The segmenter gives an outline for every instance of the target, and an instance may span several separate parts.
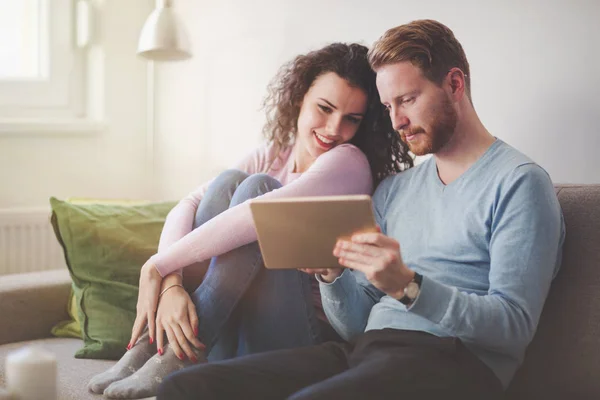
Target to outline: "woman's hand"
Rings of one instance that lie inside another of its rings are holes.
[[[159,354],[163,355],[163,349],[164,333],[166,333],[170,346],[180,360],[185,359],[184,354],[193,362],[197,362],[197,359],[190,345],[190,344],[199,349],[204,350],[205,346],[197,339],[198,329],[198,318],[195,306],[185,289],[178,285],[176,285],[165,292],[161,297],[158,307],[156,319],[157,339],[157,346]]]
[[[147,261],[141,269],[139,287],[138,300],[136,309],[137,315],[133,326],[131,338],[127,348],[130,349],[134,346],[147,323],[149,330],[150,343],[154,343],[155,333],[155,316],[162,279],[160,274],[153,263]]]

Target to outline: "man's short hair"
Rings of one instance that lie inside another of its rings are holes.
[[[440,85],[450,69],[456,67],[462,70],[465,75],[465,91],[471,100],[470,83],[470,68],[464,50],[450,29],[446,26],[434,20],[417,20],[412,22],[390,29],[373,44],[368,56],[371,67],[375,70],[385,65],[408,61],[420,69],[426,78],[438,85]]]

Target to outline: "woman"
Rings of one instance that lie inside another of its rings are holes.
[[[256,197],[273,198],[316,195],[371,194],[375,185],[386,176],[413,165],[405,146],[394,132],[379,100],[375,84],[375,75],[367,62],[367,48],[361,45],[336,43],[296,58],[282,68],[270,86],[266,101],[267,121],[264,131],[268,143],[253,152],[232,170],[228,170],[181,201],[169,214],[161,237],[158,252],[142,267],[136,319],[127,353],[112,369],[92,379],[89,389],[118,399],[153,396],[163,376],[185,366],[184,362],[204,361],[207,353],[212,361],[250,353],[319,343],[335,336],[322,311],[318,286],[313,276],[297,271],[277,271],[264,269],[255,231],[247,200]],[[169,345],[162,343],[166,333]],[[183,288],[183,279],[191,295]],[[138,341],[147,324],[148,330]]]

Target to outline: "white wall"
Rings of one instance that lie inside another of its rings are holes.
[[[423,1],[294,0],[178,0],[174,3],[192,37],[194,56],[190,61],[156,66],[156,117],[154,198],[178,198],[231,163],[260,141],[263,116],[260,107],[266,86],[278,67],[295,55],[333,41],[357,41],[369,45],[388,28],[419,18],[435,18],[450,26],[464,46],[472,68],[473,96],[479,115],[492,133],[531,156],[549,171],[555,182],[600,183],[600,158],[595,155],[600,146],[600,103],[596,95],[600,90],[600,23],[600,2],[596,0],[500,1]],[[46,206],[49,196],[131,197],[148,197],[146,153],[146,63],[134,56],[140,28],[155,2],[151,0],[102,0],[100,27],[105,54],[107,131],[89,136],[17,135],[0,136],[0,208]]]
[[[187,26],[193,42],[194,58],[183,63],[162,65],[157,68],[157,116],[156,160],[158,197],[178,198],[246,152],[249,147],[259,143],[263,117],[260,108],[266,85],[281,63],[297,54],[333,41],[357,41],[369,45],[387,29],[418,18],[435,18],[451,27],[463,45],[471,65],[474,103],[484,123],[493,134],[526,153],[548,170],[555,182],[600,183],[600,158],[596,154],[600,147],[600,103],[596,94],[600,91],[600,23],[600,2],[596,0],[552,0],[540,1],[518,0],[491,1],[459,0],[452,2],[437,0],[407,1],[365,0],[221,0],[217,2],[205,0],[177,0],[175,6]]]
[[[115,198],[145,198],[148,194],[146,161],[146,63],[135,56],[137,40],[144,21],[154,5],[153,0],[101,0],[97,22],[100,42],[104,51],[105,94],[104,107],[106,114],[107,130],[101,133],[86,135],[25,134],[0,135],[0,208],[48,206],[48,197],[53,196],[61,198],[72,196]]]

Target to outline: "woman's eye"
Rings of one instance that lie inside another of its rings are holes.
[[[322,105],[319,104],[318,106],[323,112],[327,113],[331,113],[332,111],[332,109],[330,107]]]
[[[361,120],[360,118],[348,116],[347,119],[350,123],[355,124],[355,125],[360,124]]]

